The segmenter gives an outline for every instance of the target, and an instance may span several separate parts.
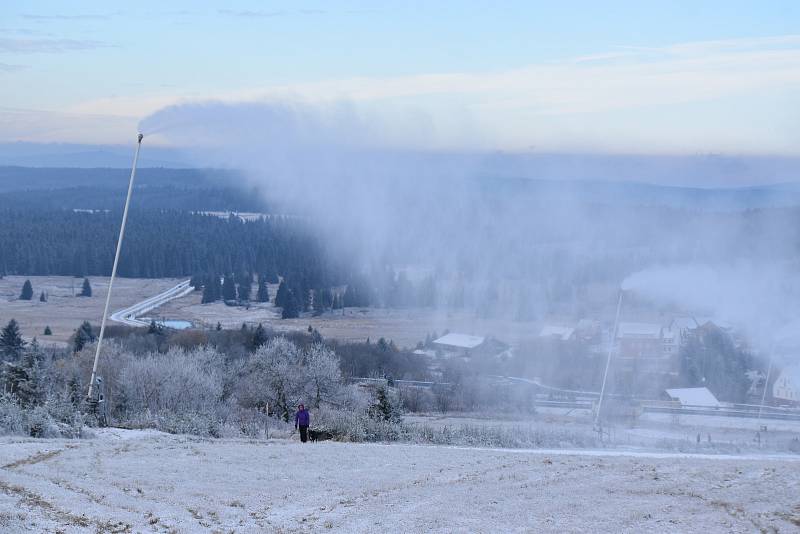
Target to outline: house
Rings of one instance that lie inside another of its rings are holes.
[[[659,324],[627,322],[619,323],[616,337],[619,344],[619,357],[623,359],[662,358],[662,328]]]
[[[783,404],[800,405],[800,364],[796,364],[782,369],[772,387],[772,396],[776,403]]]
[[[539,337],[544,338],[549,338],[561,341],[568,341],[575,338],[575,328],[559,326],[547,325],[542,328],[539,334]]]
[[[473,352],[480,349],[486,341],[486,337],[455,333],[449,333],[432,341],[435,348],[442,352],[445,355],[451,357],[470,357]]]
[[[695,406],[717,408],[721,406],[720,402],[716,398],[711,391],[704,387],[699,387],[695,388],[683,388],[665,389],[666,394],[671,400],[679,402],[681,406]]]
[[[684,316],[680,316],[673,318],[669,325],[669,329],[678,335],[684,337],[700,326],[698,322],[694,317]]]
[[[672,331],[664,328],[658,324],[650,323],[622,322],[618,326],[616,341],[618,345],[618,359],[623,371],[636,375],[644,373],[661,375],[666,374],[677,375],[679,364],[676,334]]]

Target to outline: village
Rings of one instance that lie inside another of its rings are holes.
[[[608,395],[651,401],[671,401],[685,407],[717,409],[724,406],[740,406],[764,413],[764,408],[800,408],[800,365],[790,363],[791,347],[780,346],[772,356],[772,362],[750,355],[743,333],[727,323],[689,316],[673,316],[666,324],[620,321],[612,341],[612,326],[604,326],[598,320],[582,319],[571,325],[547,324],[541,327],[535,339],[514,346],[492,337],[450,332],[419,344],[413,353],[430,358],[431,368],[441,376],[445,362],[456,360],[464,362],[488,361],[497,363],[497,368],[518,374],[504,378],[526,380],[546,396],[573,399],[580,397],[597,399],[601,390],[604,366],[609,363]],[[739,357],[742,365],[731,365]]]

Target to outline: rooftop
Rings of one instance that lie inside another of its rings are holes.
[[[667,389],[666,392],[672,399],[679,401],[682,406],[693,406],[716,407],[722,406],[710,390],[704,387],[697,388],[683,388]]]
[[[617,338],[634,338],[659,339],[661,336],[662,327],[658,324],[628,322],[620,322],[617,333]]]
[[[451,333],[438,338],[432,342],[439,345],[469,349],[474,348],[484,343],[485,338],[481,336],[477,336],[455,333]]]
[[[539,334],[540,337],[556,337],[564,341],[569,340],[572,336],[575,330],[574,328],[569,327],[555,326],[551,325],[547,325],[542,328]]]

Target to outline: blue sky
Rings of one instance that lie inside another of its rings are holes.
[[[115,143],[127,140],[141,118],[169,104],[209,99],[236,102],[287,100],[316,103],[343,102],[397,132],[392,143],[414,145],[421,128],[429,130],[424,143],[435,148],[703,153],[707,152],[800,154],[800,1],[740,2],[720,2],[530,2],[168,2],[139,1],[134,3],[29,1],[5,3],[0,18],[0,141],[65,141]]]

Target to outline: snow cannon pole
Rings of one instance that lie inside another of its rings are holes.
[[[601,412],[609,369],[615,343],[619,321],[624,292],[624,290],[620,289],[619,297],[616,310],[614,326],[611,332],[611,339],[609,345],[609,349],[601,389],[600,396],[598,401],[597,412],[595,416],[595,428],[600,429],[599,425]]]
[[[759,407],[757,419],[757,425],[760,432],[761,422],[762,413],[765,403],[770,377],[772,370],[773,363],[773,359],[775,348],[776,343],[775,339],[773,339],[770,346],[768,367],[765,379],[764,387],[762,393],[761,401]]]
[[[89,400],[93,400],[93,390],[95,383],[97,370],[106,324],[112,292],[113,283],[115,279],[124,235],[133,188],[138,159],[143,138],[143,134],[139,133],[133,161],[129,183],[117,245],[107,294],[102,318],[100,331],[97,342],[90,382],[87,396]]]

